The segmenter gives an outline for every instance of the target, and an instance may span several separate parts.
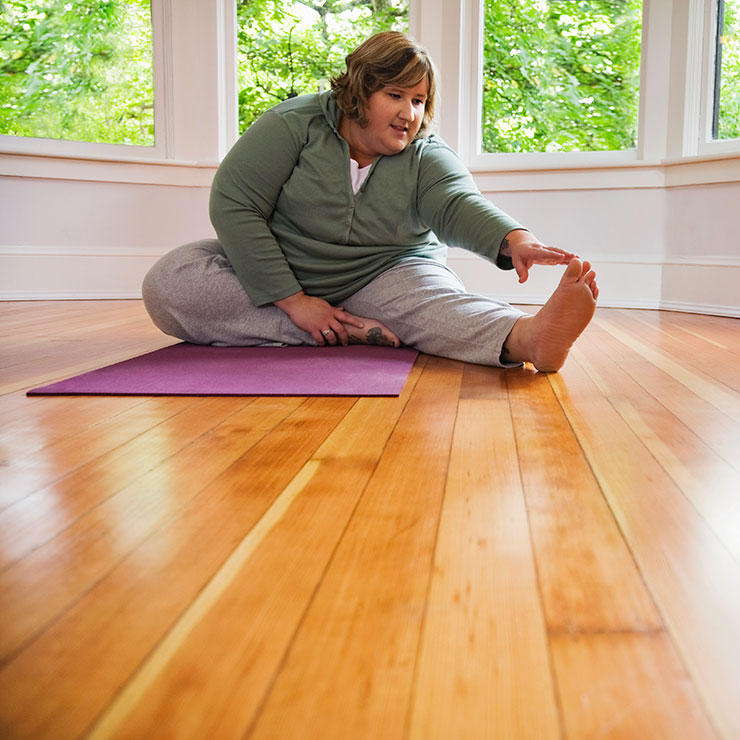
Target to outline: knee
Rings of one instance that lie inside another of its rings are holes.
[[[145,276],[142,285],[142,296],[147,307],[181,305],[183,300],[187,301],[198,289],[201,275],[204,271],[204,264],[217,255],[223,254],[219,242],[214,239],[205,239],[178,247],[162,256],[150,269]]]
[[[182,325],[188,323],[186,318],[193,309],[194,287],[189,279],[187,265],[193,261],[195,249],[199,243],[194,243],[180,247],[164,255],[149,270],[143,279],[141,289],[144,305],[154,324],[165,333],[189,341],[195,341]]]
[[[171,293],[169,287],[172,283],[171,276],[171,271],[167,254],[156,262],[148,271],[143,280],[141,289],[143,301],[146,308],[150,315],[159,312],[163,306],[167,304]]]

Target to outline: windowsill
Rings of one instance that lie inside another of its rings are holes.
[[[209,187],[219,162],[202,162],[131,156],[90,153],[69,154],[32,151],[11,151],[0,149],[1,171],[3,176],[49,179],[181,186],[186,187]]]
[[[519,155],[481,155],[469,168],[483,192],[498,192],[532,190],[565,190],[665,188],[740,181],[740,151],[708,153],[659,161],[638,160],[634,152],[610,152]],[[2,162],[2,176],[193,187],[209,187],[219,163],[168,159],[127,155],[118,150],[114,153],[36,151],[33,146],[11,151],[0,144],[0,158]]]
[[[516,163],[508,156],[505,162],[492,155],[499,161],[484,163],[478,161],[470,169],[483,192],[503,192],[512,191],[670,188],[695,185],[740,182],[740,151],[735,151],[661,160],[645,160],[596,157],[588,161],[583,156],[554,158],[543,154]]]
[[[636,149],[627,151],[581,152],[499,153],[478,153],[470,157],[469,166],[471,172],[552,171],[592,169],[599,169],[617,167],[651,166],[657,164],[638,159]]]
[[[665,166],[670,167],[690,164],[736,160],[740,160],[740,144],[738,144],[738,148],[732,151],[715,152],[713,154],[709,152],[691,156],[667,158],[661,163]]]

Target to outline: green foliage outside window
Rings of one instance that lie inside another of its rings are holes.
[[[489,152],[628,150],[636,145],[641,27],[641,0],[485,0],[482,149]],[[151,17],[149,0],[0,0],[0,134],[151,146],[154,142],[154,112]],[[408,29],[408,0],[237,0],[238,38],[239,130],[243,130],[271,105],[295,95],[329,88],[329,78],[342,70],[346,54],[376,31]],[[740,138],[740,0],[724,0],[716,138]]]
[[[635,146],[637,130],[642,0],[485,0],[482,150],[488,152],[590,151],[628,149]]]
[[[342,71],[346,55],[372,34],[385,30],[408,31],[408,0],[298,0],[289,4],[278,0],[237,0],[238,24],[239,128],[243,131],[263,112],[280,101],[301,94],[328,89],[330,78]]]
[[[720,75],[719,94],[719,106],[716,124],[716,138],[723,139],[740,138],[740,0],[724,0],[724,23],[719,37],[720,47],[720,69],[716,72]]]
[[[18,0],[0,0],[0,134],[122,144],[154,145],[154,112],[151,14],[148,0],[48,0],[40,2],[25,2]]]

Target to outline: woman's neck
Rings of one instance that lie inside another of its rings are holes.
[[[378,155],[369,153],[364,151],[359,147],[357,142],[359,137],[356,136],[358,125],[354,120],[342,115],[338,130],[341,137],[347,142],[351,158],[357,162],[360,168],[368,166],[374,162]]]

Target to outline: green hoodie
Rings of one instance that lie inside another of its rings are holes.
[[[340,113],[330,92],[292,98],[267,111],[243,134],[218,167],[211,190],[210,216],[221,244],[247,294],[258,307],[301,291],[337,304],[406,257],[422,257],[444,261],[447,245],[464,247],[496,262],[501,241],[509,231],[522,227],[483,197],[455,153],[436,135],[417,139],[399,154],[378,157],[356,195],[351,187],[348,144],[338,133]]]

